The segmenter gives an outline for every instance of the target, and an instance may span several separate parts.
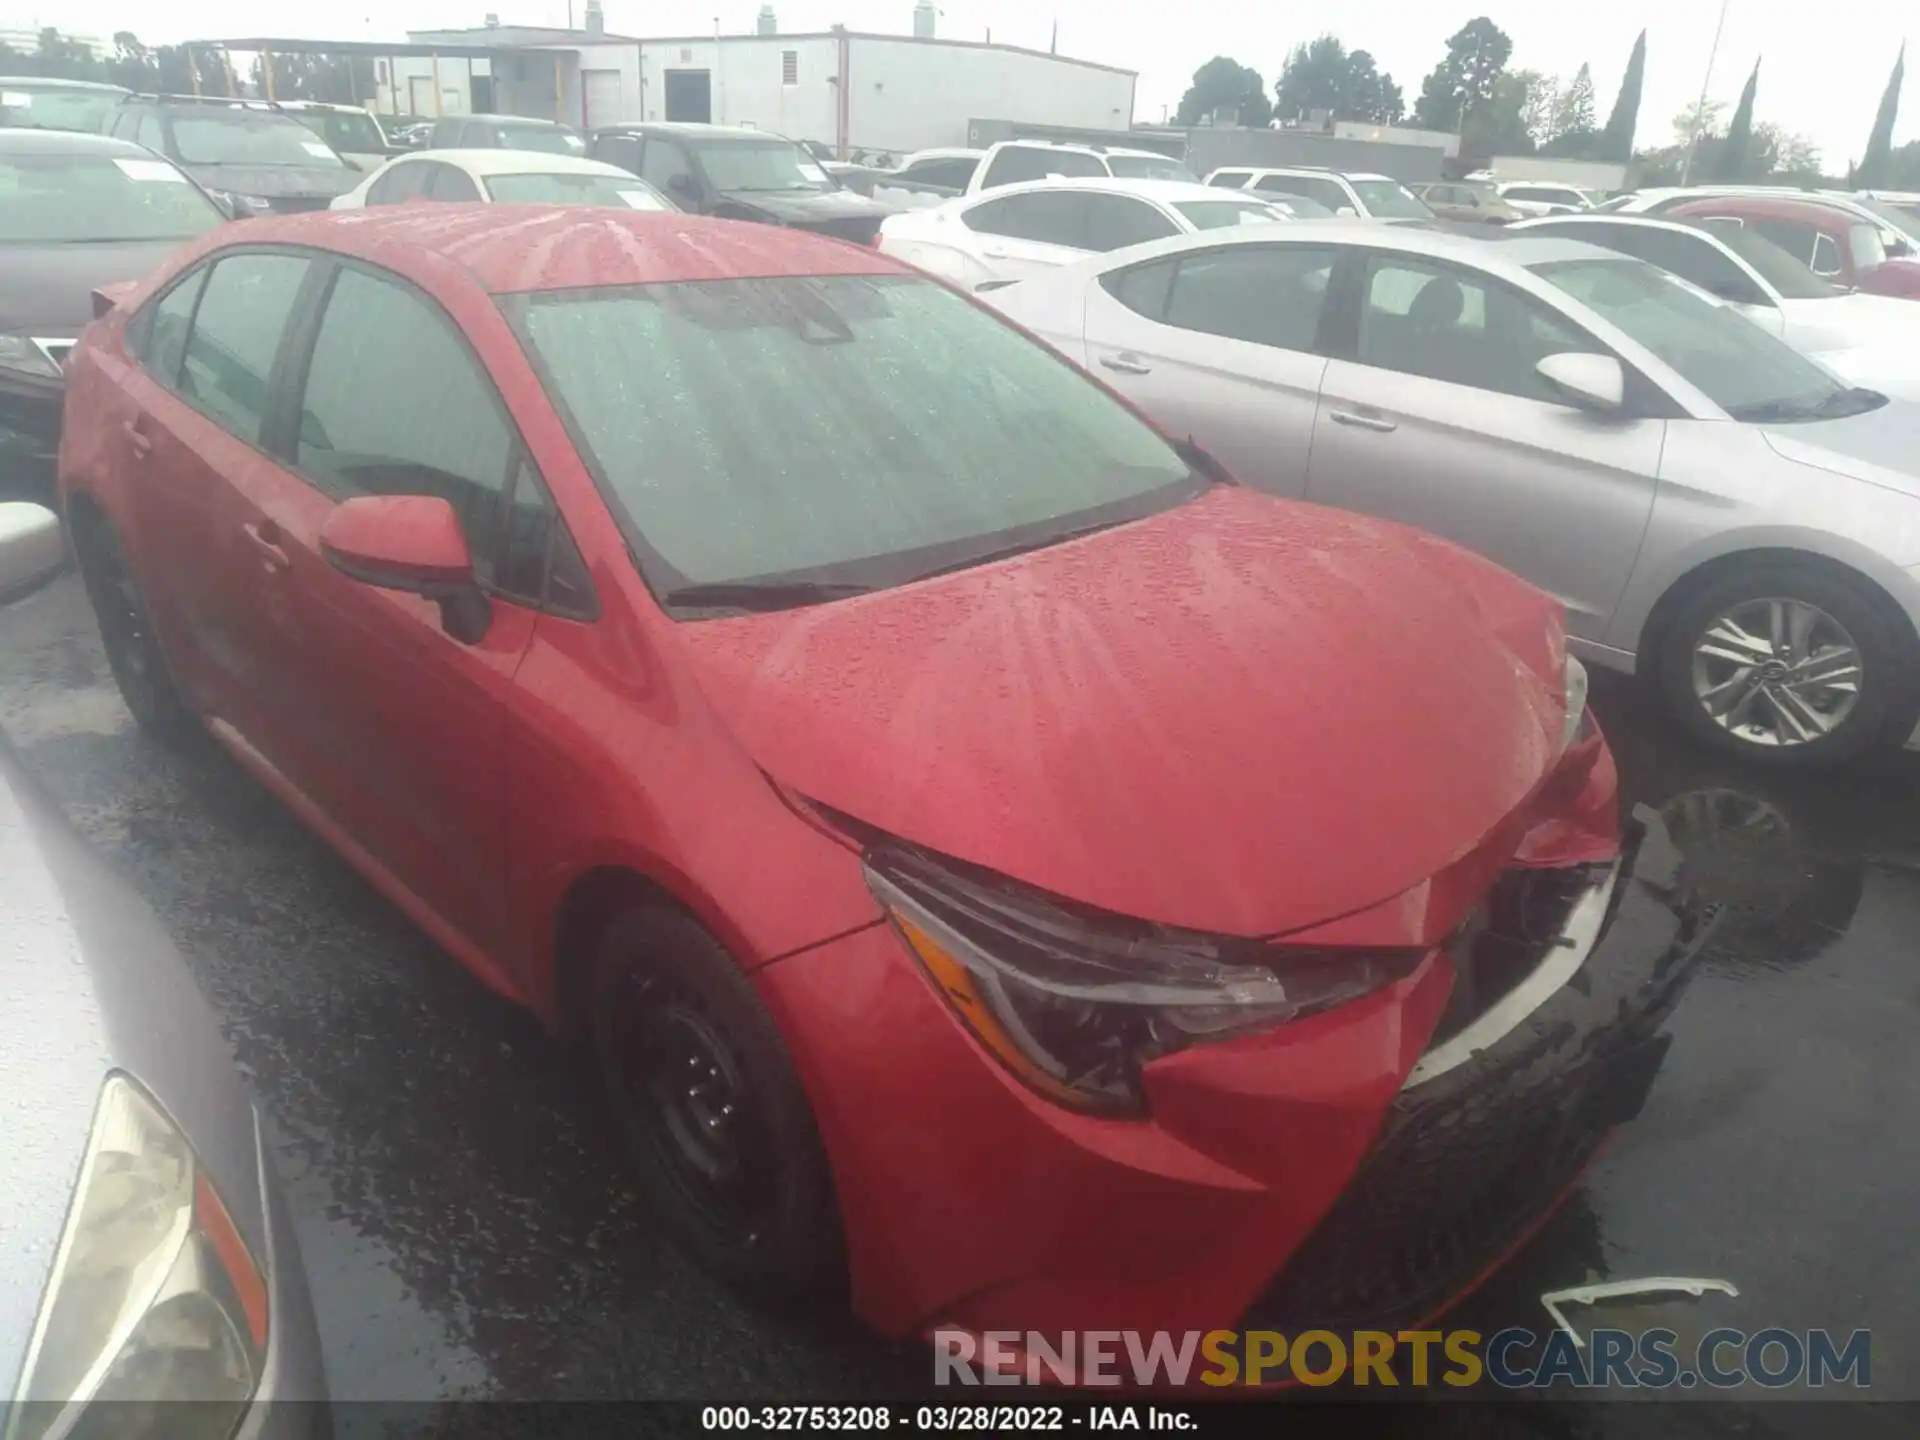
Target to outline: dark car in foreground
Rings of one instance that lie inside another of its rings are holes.
[[[129,92],[117,85],[37,76],[0,76],[0,129],[54,130],[100,134],[119,103]]]
[[[1478,1282],[1565,1194],[1611,1128],[1640,1107],[1665,1044],[1658,1031],[1699,940],[1656,820],[1620,829],[1614,769],[1554,600],[1463,550],[1395,524],[1257,494],[978,303],[869,247],[683,215],[469,205],[264,220],[202,241],[91,327],[74,357],[61,487],[113,670],[134,716],[159,735],[210,733],[475,974],[591,1053],[640,1184],[665,1227],[723,1276],[786,1293],[849,1279],[856,1311],[883,1331],[1383,1325],[1420,1321]]]
[[[591,157],[617,165],[647,180],[688,211],[723,218],[754,221],[825,234],[862,244],[874,244],[882,221],[896,209],[844,187],[800,144],[763,131],[714,125],[665,123],[616,125],[593,130],[589,144]]]
[[[0,129],[0,496],[51,496],[64,384],[62,361],[91,318],[94,288],[141,278],[178,245],[222,224],[226,217],[217,205],[176,167],[135,144],[101,136],[52,131]]]
[[[0,739],[0,1064],[8,1118],[0,1128],[0,1432],[15,1440],[91,1435],[257,1440],[326,1434],[325,1379],[302,1263],[255,1114],[210,1011],[157,920],[81,841]],[[42,506],[0,502],[0,602],[19,597],[61,566],[66,553],[56,516]]]
[[[108,133],[134,142],[174,162],[219,199],[234,218],[326,209],[333,198],[356,187],[362,175],[308,127],[270,101],[163,95],[129,95],[115,111]]]

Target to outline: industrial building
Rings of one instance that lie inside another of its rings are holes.
[[[557,118],[583,128],[627,121],[694,121],[751,126],[849,151],[905,153],[916,149],[968,143],[970,121],[983,118],[1032,125],[1125,131],[1133,122],[1134,71],[988,41],[964,41],[935,35],[936,10],[925,0],[911,11],[911,33],[891,35],[846,30],[781,34],[772,5],[761,9],[755,33],[647,38],[607,33],[598,3],[589,3],[583,29],[505,26],[494,16],[474,29],[410,32],[408,47],[378,62],[376,107],[382,114],[405,116],[494,112]]]

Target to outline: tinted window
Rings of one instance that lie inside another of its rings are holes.
[[[1221,170],[1209,177],[1206,183],[1211,186],[1234,188],[1240,188],[1244,186],[1251,172],[1244,170]]]
[[[507,301],[583,455],[642,541],[640,560],[655,588],[796,574],[874,584],[896,583],[1018,540],[1040,543],[1060,531],[1164,509],[1195,491],[1188,469],[1159,437],[1074,369],[942,286],[912,277],[846,276],[663,284],[529,295]]]
[[[1107,273],[1100,277],[1101,286],[1122,305],[1148,319],[1159,321],[1163,319],[1172,284],[1179,261],[1177,256]]]
[[[1302,195],[1323,205],[1333,212],[1344,207],[1352,209],[1353,201],[1336,181],[1313,177],[1279,176],[1263,176],[1252,186],[1256,190],[1272,193]]]
[[[502,203],[553,204],[605,206],[648,211],[663,211],[677,208],[644,181],[629,175],[558,172],[487,176],[483,183],[490,199]]]
[[[1179,264],[1166,314],[1166,323],[1185,329],[1291,350],[1310,351],[1314,348],[1334,261],[1334,251],[1309,246],[1238,246],[1186,256]]]
[[[144,366],[159,382],[171,389],[177,387],[181,362],[186,346],[195,306],[207,274],[207,267],[202,266],[170,289],[143,313],[137,350]]]
[[[0,156],[0,244],[136,241],[187,239],[216,227],[227,218],[169,162],[152,157],[30,153]]]
[[[1181,233],[1175,223],[1151,205],[1130,197],[1089,193],[1081,195],[1083,248],[1104,252]]]
[[[1105,165],[1098,157],[1086,152],[1025,146],[1014,146],[1002,150],[992,161],[982,182],[982,189],[1053,176],[1074,177],[1102,176],[1108,173]]]
[[[471,177],[457,167],[442,163],[433,165],[433,172],[426,189],[427,198],[435,201],[455,203],[478,201],[482,198],[479,189]]]
[[[920,161],[901,172],[900,178],[940,187],[962,190],[968,185],[979,163],[978,159],[962,157]]]
[[[1765,304],[1770,302],[1754,281],[1707,238],[1679,231],[1628,225],[1605,225],[1570,228],[1563,233],[1615,249],[1651,262],[1722,298],[1736,303]]]
[[[269,379],[285,325],[308,269],[307,260],[280,254],[240,254],[216,262],[199,303],[184,354],[179,387],[181,395],[236,436],[259,444],[267,408]]]
[[[638,175],[641,168],[641,142],[639,137],[626,134],[601,135],[594,142],[593,153],[596,158]]]
[[[520,125],[498,126],[494,132],[497,145],[501,148],[556,154],[579,155],[584,153],[585,145],[581,137],[571,131],[554,126]]]
[[[395,164],[384,171],[368,190],[364,202],[369,205],[395,204],[418,196],[438,162],[414,161]]]
[[[1840,387],[1830,374],[1726,305],[1709,300],[1657,269],[1631,261],[1585,260],[1541,264],[1530,268],[1630,336],[1736,418],[1808,418],[1803,412],[1831,398]]]
[[[175,156],[185,164],[231,164],[299,167],[341,170],[350,168],[332,149],[303,126],[279,113],[260,111],[211,109],[202,113],[179,113],[168,120]]]
[[[1357,358],[1362,364],[1539,401],[1557,400],[1534,369],[1540,360],[1555,352],[1596,352],[1599,347],[1545,307],[1500,284],[1471,275],[1398,257],[1371,260],[1361,315]]]
[[[409,288],[348,267],[338,274],[316,339],[303,395],[296,453],[296,466],[330,494],[342,499],[361,494],[437,495],[448,500],[459,517],[482,579],[491,579],[498,503],[520,455],[491,384],[444,316]]]
[[[157,116],[150,113],[139,117],[133,136],[136,142],[157,153],[164,154],[167,149],[166,136]]]
[[[978,232],[1071,247],[1083,247],[1081,194],[1067,191],[1050,191],[1008,197],[974,206],[962,216],[963,224]]]
[[[1757,221],[1746,227],[1738,221],[1708,220],[1707,224],[1717,239],[1749,265],[1787,299],[1833,298],[1844,293],[1812,273],[1804,257],[1811,246],[1784,248]]]
[[[641,174],[654,188],[670,194],[676,176],[685,181],[692,180],[690,163],[679,144],[652,136],[645,144]]]
[[[1754,231],[1797,259],[1803,267],[1809,265],[1813,257],[1815,239],[1819,232],[1814,226],[1805,223],[1767,217],[1755,217],[1746,225]]]

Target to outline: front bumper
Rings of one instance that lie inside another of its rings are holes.
[[[876,927],[755,972],[809,1090],[836,1177],[858,1313],[883,1332],[1278,1329],[1347,1324],[1373,1328],[1428,1318],[1475,1286],[1572,1186],[1609,1128],[1639,1108],[1665,1045],[1656,1035],[1705,936],[1700,916],[1679,886],[1679,858],[1657,817],[1642,811],[1624,849],[1609,906],[1583,964],[1479,1054],[1408,1086],[1448,1009],[1453,963],[1438,950],[1404,981],[1342,1008],[1259,1035],[1181,1051],[1146,1068],[1149,1120],[1105,1120],[1065,1110],[1035,1096],[979,1051],[886,928]]]

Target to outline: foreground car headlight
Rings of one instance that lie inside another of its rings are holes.
[[[1021,1080],[1057,1102],[1104,1113],[1139,1113],[1145,1108],[1139,1073],[1146,1063],[1191,1045],[1266,1029],[1355,999],[1408,974],[1424,956],[1420,950],[1373,951],[1299,948],[1175,929],[1079,906],[982,870],[891,842],[867,851],[867,880],[898,934],[975,1037]]]
[[[1569,655],[1565,659],[1563,752],[1590,734],[1592,727],[1588,706],[1589,675],[1580,661]]]
[[[63,375],[60,368],[31,337],[20,334],[0,332],[0,369],[41,378],[59,379]]]
[[[75,1194],[23,1372],[6,1440],[58,1440],[70,1434],[96,1432],[118,1436],[225,1437],[255,1390],[267,1339],[267,1296],[260,1272],[183,1136],[134,1083],[115,1075],[103,1090]]]

